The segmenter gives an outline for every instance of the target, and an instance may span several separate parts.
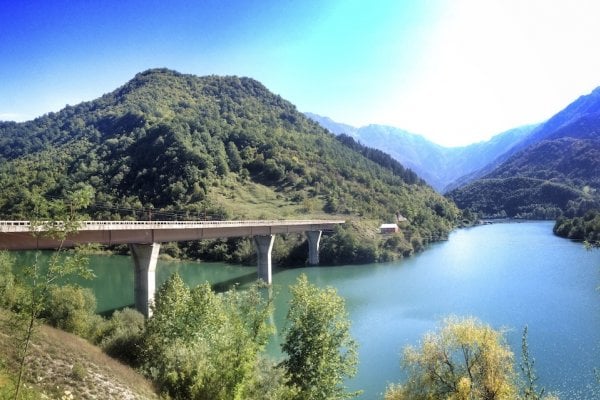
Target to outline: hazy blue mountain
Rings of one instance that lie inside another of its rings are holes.
[[[550,140],[564,137],[583,138],[598,138],[600,115],[600,87],[592,91],[590,94],[581,96],[561,111],[556,114],[546,122],[538,127],[533,134],[518,147],[522,149],[534,143],[544,140]]]
[[[482,169],[502,155],[508,152],[525,139],[533,130],[537,126],[533,125],[513,129],[494,136],[490,140],[460,147],[445,147],[432,142],[422,136],[395,127],[380,125],[371,125],[355,128],[333,121],[329,118],[307,113],[306,115],[333,133],[339,134],[344,133],[352,136],[362,144],[384,151],[415,172],[437,190],[441,192],[459,178],[473,174]]]
[[[357,128],[350,125],[336,122],[331,119],[331,118],[308,112],[305,112],[305,116],[318,123],[324,128],[337,135],[344,134],[356,138]]]
[[[581,214],[594,207],[598,207],[598,193],[600,189],[600,88],[587,95],[582,96],[537,128],[517,146],[512,154],[493,168],[488,168],[480,178],[450,192],[449,196],[462,208],[467,208],[489,215],[500,215],[545,218],[553,218],[562,213],[572,216]]]
[[[529,139],[541,124],[534,124],[520,127],[509,130],[494,136],[488,141],[480,142],[461,148],[467,150],[458,154],[459,158],[458,163],[463,163],[463,165],[477,166],[476,168],[465,174],[456,178],[450,182],[444,187],[443,192],[447,192],[484,176],[491,172],[499,165],[521,149],[523,143]]]

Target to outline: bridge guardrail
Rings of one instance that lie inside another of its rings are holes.
[[[322,225],[341,224],[345,222],[341,220],[230,220],[226,221],[79,221],[80,226],[78,230],[101,230],[102,228],[119,229],[133,229],[137,228],[154,229],[167,229],[167,227],[175,229],[180,228],[209,228],[233,226],[258,226],[281,225]],[[16,220],[18,221],[0,221],[0,231],[27,231],[31,229],[32,225],[30,221]],[[49,223],[51,221],[40,221],[39,225],[42,229],[45,223]],[[59,222],[55,222],[54,227],[59,228],[63,225]]]

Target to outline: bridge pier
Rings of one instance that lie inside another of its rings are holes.
[[[319,265],[319,247],[322,231],[318,231],[306,231],[305,234],[306,234],[309,247],[308,264],[311,265]]]
[[[150,306],[153,301],[156,286],[155,281],[155,274],[160,247],[160,243],[153,243],[151,244],[129,244],[134,263],[134,292],[135,308],[147,317],[151,316],[151,311]]]
[[[274,235],[264,235],[259,236],[254,236],[253,238],[257,255],[258,278],[261,279],[268,284],[272,284],[272,265],[271,256],[274,240]]]

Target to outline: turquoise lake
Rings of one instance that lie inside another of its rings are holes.
[[[586,251],[582,245],[552,235],[552,222],[512,222],[481,226],[454,231],[447,241],[430,246],[426,251],[413,257],[392,263],[351,266],[325,266],[289,269],[275,268],[273,279],[276,295],[274,320],[279,330],[283,325],[289,297],[288,288],[302,272],[318,286],[334,286],[346,300],[352,323],[352,333],[359,344],[360,362],[358,375],[347,384],[353,389],[364,389],[363,399],[380,399],[388,384],[402,380],[400,358],[403,347],[410,344],[417,345],[425,332],[435,329],[447,315],[474,316],[499,329],[505,329],[507,338],[518,361],[523,327],[528,326],[530,351],[535,360],[540,385],[560,395],[561,399],[600,399],[600,385],[594,376],[594,368],[600,368],[600,250]],[[133,271],[131,258],[123,256],[92,256],[90,262],[98,278],[93,281],[80,283],[95,290],[98,301],[98,311],[103,312],[133,304]],[[160,261],[157,273],[157,286],[176,270],[190,286],[207,281],[220,288],[238,282],[244,284],[256,279],[256,268],[217,263]],[[275,357],[281,357],[276,336],[269,347],[269,353]]]

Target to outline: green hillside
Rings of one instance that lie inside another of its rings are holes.
[[[352,232],[350,242],[355,248],[367,244],[374,250],[366,259],[378,260],[419,249],[426,242],[444,237],[454,225],[458,212],[453,203],[437,194],[413,173],[380,151],[368,149],[352,141],[338,139],[298,112],[294,106],[252,79],[233,77],[197,77],[162,69],[143,72],[122,87],[93,101],[79,104],[25,123],[0,122],[0,218],[27,218],[40,210],[37,199],[63,199],[71,192],[83,187],[94,188],[94,203],[87,211],[90,217],[100,219],[195,218],[213,215],[230,219],[324,217],[336,215],[354,222],[345,229]],[[403,234],[390,246],[373,234],[379,223],[392,221],[398,211],[411,222]],[[227,241],[228,254],[240,246],[240,241]],[[357,261],[356,251],[348,251],[348,262]],[[206,253],[206,249],[191,245],[197,253]]]
[[[561,138],[541,142],[513,156],[484,178],[452,191],[447,195],[461,208],[468,208],[485,216],[498,217],[515,217],[545,219],[555,219],[563,214],[569,216],[581,215],[587,211],[598,206],[598,193],[600,182],[597,173],[600,169],[600,141],[592,139]]]

